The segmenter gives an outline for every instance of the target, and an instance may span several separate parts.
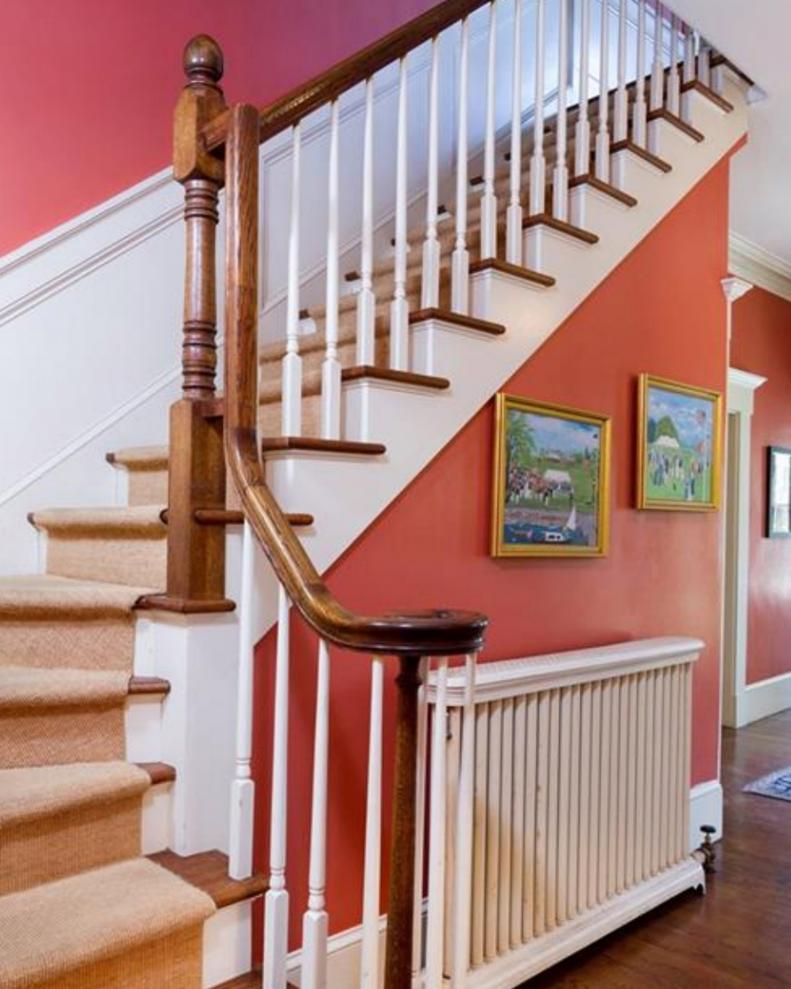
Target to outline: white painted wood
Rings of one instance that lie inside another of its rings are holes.
[[[291,207],[288,246],[288,290],[286,352],[283,358],[282,369],[282,432],[284,436],[301,436],[302,383],[302,360],[299,353],[300,315],[300,263],[299,250],[301,183],[301,123],[298,122],[292,129]]]
[[[591,0],[580,0],[579,11],[580,28],[578,88],[580,109],[575,129],[575,176],[587,175],[590,171],[590,130],[589,107],[589,86],[591,33],[590,26],[591,13],[590,8]]]
[[[587,856],[589,865],[588,888],[588,908],[592,908],[601,902],[603,898],[600,892],[601,877],[607,860],[602,852],[601,836],[602,796],[602,731],[603,691],[601,683],[592,683],[591,688],[592,692],[591,709],[591,755],[590,796],[591,800],[590,819],[590,837]]]
[[[427,685],[430,660],[425,656],[420,662],[420,673],[421,685],[418,690],[417,739],[416,807],[415,864],[415,883],[413,907],[413,945],[412,974],[413,984],[418,982],[422,970],[423,952],[423,890],[426,792],[428,744],[428,714]]]
[[[374,80],[372,76],[365,82],[365,115],[363,145],[362,218],[360,274],[361,281],[357,299],[357,365],[373,365],[375,361],[375,311],[376,301],[373,286],[373,229],[374,223],[373,208],[374,102]]]
[[[645,148],[647,139],[647,110],[645,94],[646,68],[645,56],[646,52],[646,0],[637,0],[636,78],[635,89],[635,99],[632,118],[633,124],[632,136],[634,143],[641,147]]]
[[[473,854],[472,859],[472,910],[470,959],[473,967],[483,964],[485,948],[486,906],[486,871],[487,841],[486,832],[488,817],[488,747],[489,713],[488,704],[478,704],[475,709],[475,756]]]
[[[513,699],[513,764],[512,768],[513,792],[511,819],[509,823],[511,839],[511,868],[508,880],[510,925],[509,948],[515,948],[521,945],[523,936],[524,876],[525,868],[525,837],[526,833],[525,814],[526,719],[527,698],[522,696]]]
[[[408,329],[408,302],[405,289],[407,262],[407,198],[408,132],[407,96],[408,88],[408,57],[403,57],[399,63],[398,118],[396,157],[395,243],[394,293],[390,309],[390,367],[395,370],[409,370]]]
[[[579,863],[581,827],[581,809],[582,783],[580,777],[581,733],[582,724],[581,705],[581,688],[576,685],[570,688],[569,724],[570,742],[568,800],[568,849],[566,857],[567,867],[566,919],[572,920],[579,912]],[[582,832],[583,844],[587,843],[587,832]],[[561,794],[563,789],[561,782]]]
[[[571,733],[573,694],[574,687],[560,692],[560,724],[559,759],[557,773],[558,781],[557,864],[555,887],[556,891],[556,921],[559,926],[566,923],[569,918],[568,891],[570,859],[570,833],[571,763]]]
[[[246,900],[220,909],[203,923],[203,942],[202,983],[203,989],[209,989],[244,974],[249,971],[252,963],[252,900]]]
[[[544,103],[545,81],[545,0],[536,0],[535,39],[535,76],[533,132],[533,152],[530,163],[529,194],[529,212],[531,216],[545,212],[546,164],[544,153]]]
[[[548,888],[548,799],[550,756],[550,710],[551,692],[542,692],[538,697],[538,709],[537,713],[538,727],[536,755],[536,768],[534,880],[534,913],[533,936],[537,938],[545,934],[548,929],[547,892]]]
[[[649,109],[654,110],[661,109],[664,101],[664,80],[663,47],[664,25],[664,8],[660,0],[655,0],[654,32],[653,45],[653,56],[651,72],[650,94]]]
[[[328,166],[328,210],[326,288],[325,355],[322,365],[321,416],[321,433],[323,438],[332,439],[340,438],[341,388],[341,366],[338,354],[339,285],[338,248],[339,194],[339,100],[335,99],[330,106],[331,121]]]
[[[455,930],[454,926],[456,878],[458,805],[460,781],[461,736],[462,711],[459,707],[447,710],[446,751],[445,859],[443,896],[445,901],[443,931],[443,978],[453,980],[455,952]]]
[[[462,717],[462,732],[460,760],[458,799],[456,811],[456,853],[454,863],[454,894],[452,905],[453,947],[452,976],[451,982],[454,989],[461,989],[466,983],[466,975],[470,962],[473,860],[473,843],[475,812],[474,794],[476,753],[475,749],[476,715],[474,700],[476,657],[472,654],[465,657],[467,686]]]
[[[678,67],[678,35],[679,23],[676,15],[672,12],[669,19],[670,37],[670,67],[667,79],[667,110],[677,116],[680,116],[680,79]]]
[[[706,86],[711,86],[711,70],[710,66],[711,58],[711,50],[709,46],[705,41],[701,40],[698,57],[697,66],[697,77]]]
[[[456,171],[456,236],[451,265],[451,310],[467,315],[469,311],[469,254],[466,243],[468,198],[468,127],[469,25],[468,19],[464,18],[460,25],[458,109]]]
[[[520,266],[522,258],[522,230],[523,212],[521,200],[522,162],[522,25],[523,16],[522,0],[514,0],[511,112],[510,137],[509,201],[506,217],[506,262]]]
[[[637,879],[635,866],[636,852],[635,845],[638,835],[636,824],[637,815],[638,727],[637,719],[638,715],[638,681],[635,675],[628,677],[628,729],[625,755],[627,768],[626,793],[625,854],[624,888],[631,888]]]
[[[484,258],[497,257],[497,200],[495,192],[495,142],[496,120],[496,52],[498,0],[491,0],[488,10],[489,16],[488,50],[486,84],[486,107],[483,188],[480,203],[481,228],[480,237],[480,256]]]
[[[618,17],[617,85],[615,95],[613,121],[613,136],[615,143],[626,139],[628,131],[628,105],[626,85],[627,79],[627,43],[628,37],[627,0],[619,0]]]
[[[522,940],[525,944],[533,938],[535,931],[536,850],[537,806],[538,727],[539,698],[537,694],[531,694],[526,697],[525,758],[525,788],[524,845],[525,849],[522,886],[523,893],[522,916]]]
[[[271,803],[269,888],[265,896],[265,914],[263,980],[264,989],[286,989],[286,959],[288,952],[288,926],[289,896],[286,883],[287,817],[288,793],[288,716],[289,694],[289,617],[290,603],[284,588],[278,585],[278,621],[276,654]]]
[[[697,72],[696,61],[696,47],[695,34],[692,28],[683,22],[682,27],[684,38],[684,50],[683,79],[684,83],[693,81],[696,77]]]
[[[175,797],[173,783],[163,783],[149,788],[143,795],[141,807],[141,854],[146,855],[155,853],[172,847],[173,839],[173,825]]]
[[[486,834],[486,868],[485,899],[486,915],[484,949],[484,956],[487,961],[493,960],[498,955],[498,909],[499,887],[500,837],[499,819],[500,815],[502,776],[501,771],[502,722],[502,701],[494,701],[489,706],[488,771]]]
[[[311,810],[308,908],[303,917],[302,986],[306,989],[325,989],[327,982],[327,943],[329,919],[326,909],[327,803],[328,786],[330,657],[328,644],[320,639],[318,649],[317,680]]]
[[[609,118],[609,97],[608,93],[609,81],[609,0],[604,0],[601,4],[600,37],[599,68],[599,125],[596,136],[595,171],[596,177],[602,181],[610,182],[610,141]]]
[[[426,945],[426,984],[441,986],[444,971],[445,885],[446,851],[445,846],[446,797],[447,793],[446,765],[447,687],[448,660],[445,656],[439,660],[437,670],[437,692],[433,712],[432,733],[430,797],[430,822],[428,872],[428,915]]]
[[[239,654],[237,694],[235,772],[231,790],[230,819],[229,877],[241,880],[252,875],[253,867],[254,796],[255,786],[251,771],[253,724],[253,664],[255,643],[252,634],[252,617],[254,586],[254,555],[253,536],[249,523],[245,521],[243,529],[241,592],[238,604],[239,622]]]
[[[614,874],[615,892],[619,894],[623,893],[626,883],[626,860],[628,836],[627,827],[628,805],[628,762],[629,728],[630,678],[624,677],[619,681],[618,688],[619,697],[618,724],[617,770],[616,775],[617,801],[615,843],[615,870]]]
[[[567,112],[568,70],[568,16],[569,10],[566,2],[561,2],[559,14],[558,43],[558,79],[556,149],[556,162],[553,174],[553,216],[567,222],[569,213],[568,189],[569,175],[568,171]]]
[[[611,783],[613,774],[612,766],[613,734],[617,739],[617,723],[613,706],[614,681],[607,681],[602,684],[601,706],[600,779],[598,857],[598,866],[597,901],[602,903],[612,895],[614,883],[611,871],[611,855],[610,851],[613,813],[616,797]]]
[[[637,675],[636,728],[635,779],[634,859],[634,865],[631,882],[641,882],[647,878],[645,863],[645,838],[647,822],[646,805],[648,788],[649,770],[647,758],[646,734],[648,721],[647,698],[647,673]]]
[[[687,836],[687,852],[692,851],[700,846],[703,836],[700,829],[703,825],[711,825],[716,829],[712,840],[719,841],[723,835],[723,789],[719,780],[713,779],[693,786],[690,791],[689,808],[690,818]]]
[[[590,861],[589,848],[595,845],[592,829],[592,816],[591,791],[593,776],[591,769],[593,742],[592,734],[593,686],[589,684],[580,685],[580,713],[574,728],[578,730],[580,739],[578,768],[579,776],[577,885],[576,897],[577,913],[583,913],[591,904],[589,900],[589,878]]]
[[[384,661],[381,657],[373,657],[372,663],[371,693],[367,784],[362,939],[359,989],[377,989],[380,966],[379,945],[382,804],[381,781],[382,768],[383,692]]]
[[[513,699],[503,701],[502,708],[501,769],[500,805],[498,815],[499,837],[499,876],[496,880],[498,890],[497,913],[498,918],[497,935],[497,949],[500,954],[509,950],[511,945],[511,920],[510,916],[511,894],[512,856],[513,761],[513,746],[514,720]]]
[[[431,41],[431,67],[429,83],[428,165],[428,192],[426,202],[426,236],[423,246],[423,261],[421,295],[421,308],[436,308],[439,304],[440,250],[437,229],[439,165],[438,160],[438,147],[439,109],[438,98],[439,76],[439,42],[436,36]]]

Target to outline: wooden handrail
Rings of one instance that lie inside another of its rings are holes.
[[[329,591],[267,486],[257,436],[258,395],[257,390],[258,305],[257,298],[258,244],[258,109],[249,105],[236,105],[230,112],[226,159],[226,265],[225,450],[228,469],[242,501],[244,512],[287,594],[308,623],[326,640],[349,649],[392,655],[457,655],[480,651],[488,619],[481,614],[443,610],[394,614],[372,617],[356,615],[343,608]]]
[[[425,12],[366,48],[344,60],[258,111],[259,121],[258,142],[263,143],[380,70],[397,60],[476,10],[486,5],[490,0],[446,0]],[[209,121],[201,131],[205,151],[215,151],[226,143],[230,126],[231,110],[225,110]]]

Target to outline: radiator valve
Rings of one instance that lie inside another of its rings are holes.
[[[703,840],[699,850],[702,854],[703,858],[703,867],[705,872],[711,873],[716,871],[715,863],[716,861],[716,847],[713,841],[713,836],[716,832],[716,828],[711,825],[703,825],[700,829],[703,835]]]

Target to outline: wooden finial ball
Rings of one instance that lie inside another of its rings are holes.
[[[185,47],[183,63],[185,73],[190,82],[200,82],[217,83],[222,78],[224,65],[222,51],[219,45],[210,35],[201,34],[192,38]]]

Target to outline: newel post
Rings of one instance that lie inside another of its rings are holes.
[[[201,524],[195,518],[196,509],[225,509],[226,485],[222,430],[222,408],[216,397],[217,339],[216,278],[216,235],[219,192],[224,182],[224,160],[206,151],[201,134],[207,123],[227,109],[220,82],[223,72],[223,54],[218,44],[208,35],[196,35],[184,50],[184,69],[187,79],[176,106],[174,121],[174,178],[184,187],[186,248],[182,358],[182,398],[171,407],[170,426],[167,593],[148,600],[149,605],[183,613],[229,610],[234,605],[225,599],[225,526]]]
[[[418,728],[418,690],[421,684],[420,668],[421,656],[406,655],[400,658],[400,669],[396,679],[397,699],[394,782],[393,786],[392,829],[384,989],[403,989],[411,984],[415,870]]]

